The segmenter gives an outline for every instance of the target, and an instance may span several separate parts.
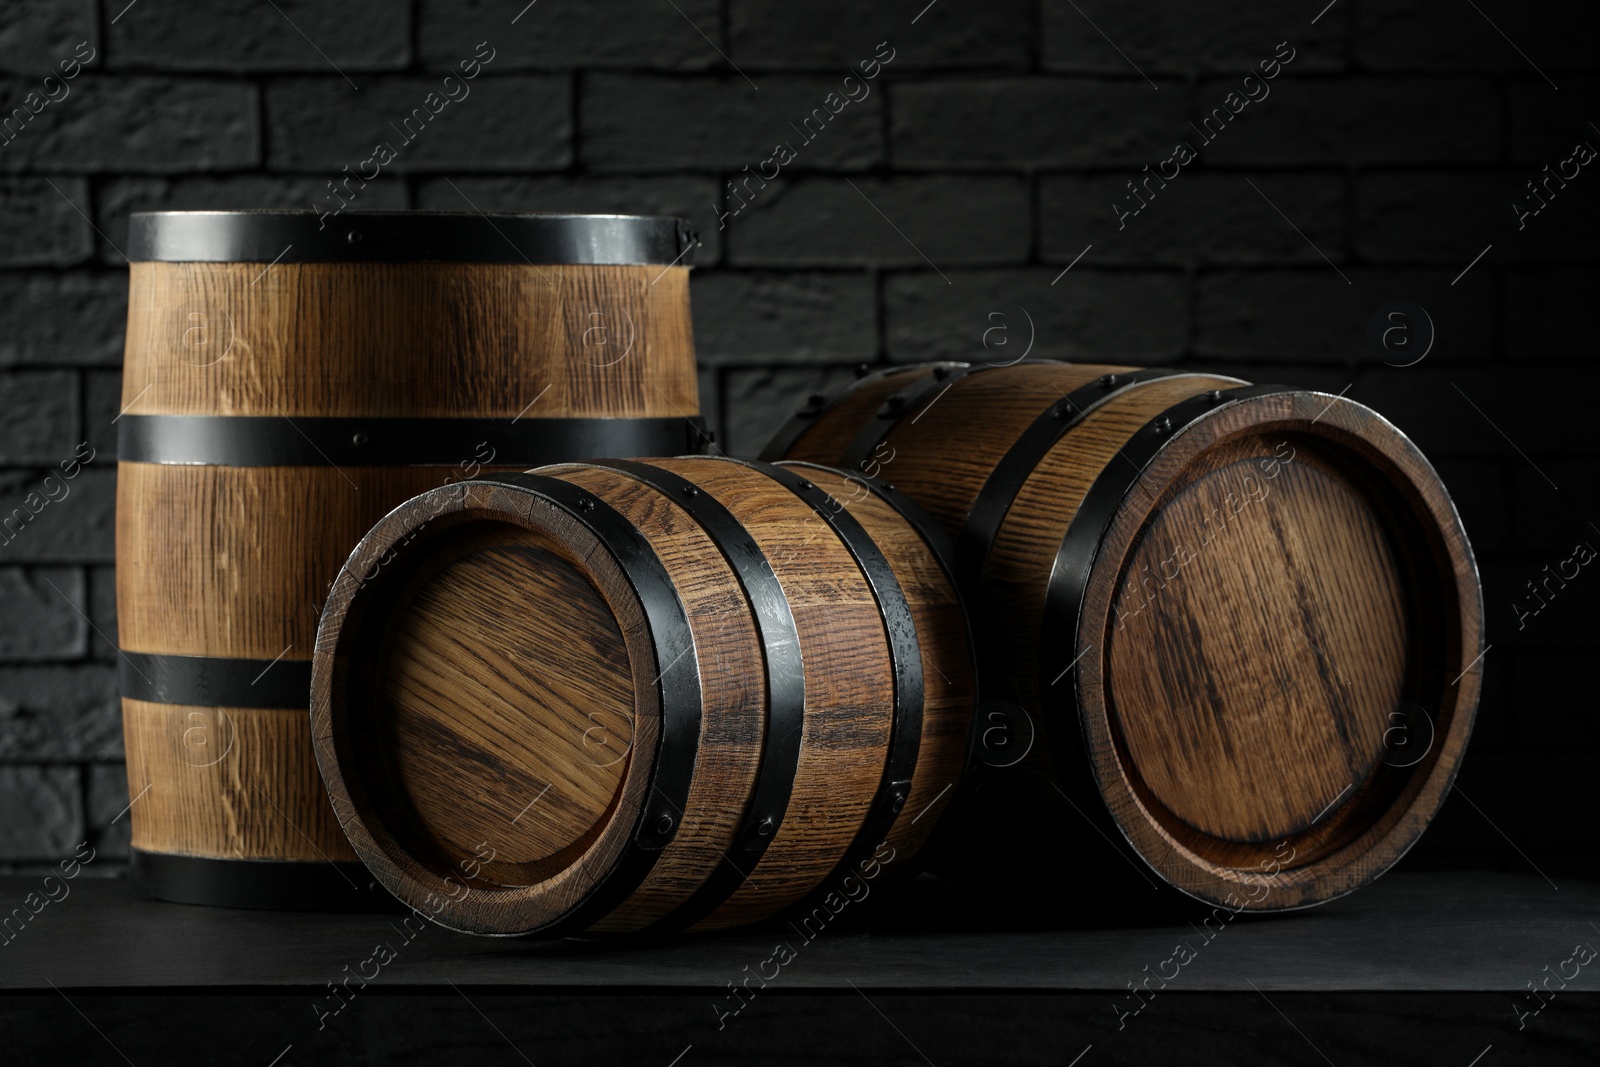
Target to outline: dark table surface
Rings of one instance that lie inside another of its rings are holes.
[[[1564,963],[1580,943],[1600,948],[1600,884],[1573,882],[1554,887],[1540,877],[1483,873],[1393,873],[1363,891],[1318,908],[1273,916],[1239,916],[1203,935],[1198,912],[1168,906],[1106,915],[1103,908],[1031,908],[924,877],[890,898],[842,915],[810,940],[787,926],[653,944],[495,939],[469,936],[430,926],[406,940],[399,913],[352,915],[229,910],[146,901],[125,881],[78,878],[65,898],[45,906],[0,948],[0,986],[9,989],[221,989],[231,987],[319,987],[357,969],[381,942],[395,951],[377,982],[388,988],[472,986],[536,991],[722,989],[760,968],[781,941],[794,953],[773,983],[789,990],[849,989],[1027,991],[1123,990],[1146,973],[1178,969],[1168,962],[1180,942],[1194,952],[1171,985],[1186,991],[1522,991]],[[0,877],[0,914],[9,913],[40,887],[40,877]],[[1599,958],[1567,982],[1566,992],[1600,991]]]

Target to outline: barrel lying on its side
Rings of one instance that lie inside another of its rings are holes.
[[[457,930],[498,934],[703,930],[762,920],[820,893],[834,912],[885,870],[905,871],[948,800],[964,765],[974,686],[965,619],[933,527],[892,491],[821,468],[685,458],[558,465],[521,475],[496,475],[420,495],[383,519],[350,557],[323,616],[314,666],[311,734],[339,820],[373,875],[403,901]]]
[[[678,220],[659,218],[458,215],[444,213],[344,214],[324,229],[315,212],[173,212],[133,216],[131,286],[119,445],[117,575],[122,687],[135,868],[156,896],[199,903],[293,907],[359,905],[370,883],[339,829],[316,771],[305,715],[318,610],[339,567],[370,525],[401,501],[452,478],[597,454],[678,454],[698,447],[696,382],[683,254],[691,239]]]
[[[1038,362],[1002,366],[934,364],[878,372],[831,399],[818,398],[779,434],[764,456],[836,464],[886,478],[925,507],[957,538],[956,569],[978,633],[982,687],[974,787],[950,819],[942,869],[996,878],[1011,872],[1048,885],[1082,884],[1066,857],[1103,855],[1106,873],[1127,869],[1105,849],[1122,837],[1171,884],[1203,900],[1263,910],[1311,905],[1357,888],[1386,869],[1414,842],[1444,799],[1470,732],[1478,695],[1483,611],[1474,560],[1457,515],[1435,471],[1402,433],[1369,409],[1343,398],[1198,372]]]

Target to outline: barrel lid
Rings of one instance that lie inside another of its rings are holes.
[[[1316,904],[1359,887],[1396,861],[1418,837],[1448,791],[1471,728],[1478,694],[1483,609],[1474,559],[1458,517],[1435,471],[1402,433],[1371,410],[1348,400],[1281,386],[1252,386],[1199,395],[1169,408],[1122,445],[1119,464],[1086,495],[1063,543],[1048,598],[1041,692],[1076,705],[1076,723],[1055,732],[1070,751],[1081,741],[1111,816],[1133,847],[1179,888],[1205,901],[1269,910]]]
[[[677,832],[693,772],[700,719],[700,680],[690,624],[658,559],[638,531],[604,503],[574,484],[534,475],[499,474],[426,492],[391,512],[359,543],[328,596],[314,657],[311,708],[313,746],[333,807],[355,851],[378,881],[406,903],[450,928],[479,933],[557,933],[584,928],[632,893]]]
[[[448,262],[500,264],[685,265],[698,239],[685,220],[672,216],[428,211],[320,212],[312,210],[140,211],[130,215],[128,258],[135,262]]]

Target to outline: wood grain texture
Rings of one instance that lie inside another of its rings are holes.
[[[492,528],[465,531],[435,549],[424,568],[410,577],[391,610],[377,676],[383,687],[379,738],[395,788],[409,800],[416,824],[426,831],[435,850],[457,865],[479,856],[480,846],[493,850],[493,860],[480,860],[481,877],[500,882],[530,879],[562,868],[608,815],[626,768],[626,758],[590,758],[590,710],[632,712],[635,681],[623,637],[604,598],[576,568],[527,531]]]
[[[132,271],[122,397],[125,414],[285,417],[675,417],[699,414],[685,267],[383,263],[141,263]],[[425,490],[478,471],[482,456],[462,455],[459,464],[424,467],[207,467],[119,463],[117,532],[119,639],[123,649],[154,654],[310,661],[319,611],[350,549],[391,508]],[[277,852],[279,813],[239,792],[220,798],[221,779],[185,773],[156,783],[167,804],[139,804],[132,815],[138,848],[206,856],[307,859],[305,844],[291,839]],[[327,803],[299,720],[304,708],[252,712],[252,766],[281,762],[283,774],[306,792],[291,801],[291,813],[321,812]],[[128,765],[165,773],[185,760],[178,721],[125,701]],[[350,855],[336,829],[307,833],[318,849]],[[329,818],[304,820],[328,830]],[[224,804],[226,819],[206,813]]]
[[[349,861],[356,859],[329,805],[315,762],[311,758],[308,718],[297,710],[202,707],[152,703],[126,698],[122,702],[129,788],[132,804],[132,846],[147,852],[252,860]]]
[[[801,899],[833,868],[857,835],[882,775],[893,718],[893,672],[887,638],[876,599],[847,548],[810,506],[762,473],[737,463],[700,459],[656,460],[656,465],[688,478],[727,507],[763,552],[785,594],[798,631],[805,676],[805,704],[799,760],[787,812],[762,857],[736,892],[698,927],[720,929],[766,918]]]
[[[1194,828],[1227,841],[1276,842],[1305,830],[1348,789],[1367,778],[1384,753],[1384,737],[1403,692],[1407,622],[1396,561],[1381,526],[1365,500],[1336,469],[1307,449],[1270,481],[1263,480],[1256,462],[1273,458],[1272,442],[1253,437],[1207,459],[1216,467],[1189,482],[1153,519],[1132,556],[1116,607],[1118,624],[1110,636],[1108,681],[1132,767],[1163,805]]]
[[[966,612],[953,583],[922,536],[889,504],[839,470],[807,466],[799,469],[840,503],[860,523],[884,553],[906,598],[914,621],[921,655],[924,697],[917,762],[907,800],[886,838],[899,871],[910,867],[951,801],[965,767],[969,735],[976,698],[976,679]]]
[[[449,894],[449,878],[472,891],[440,917],[448,926],[486,933],[529,933],[571,910],[616,861],[599,844],[631,833],[636,808],[607,799],[642,790],[654,771],[654,734],[661,712],[653,701],[660,667],[642,671],[643,624],[617,621],[631,651],[600,653],[593,636],[608,632],[600,605],[638,610],[605,547],[528,494],[478,483],[445,509],[425,497],[397,509],[375,528],[350,563],[394,555],[374,583],[341,583],[325,614],[314,665],[313,712],[319,761],[354,848],[381,881],[408,903]],[[652,463],[686,479],[731,512],[765,556],[795,622],[806,677],[799,757],[786,815],[748,878],[696,928],[718,929],[768,918],[805,897],[834,869],[856,838],[880,784],[894,720],[892,656],[880,607],[855,558],[812,508],[764,472],[726,459],[679,458]],[[677,833],[630,896],[587,927],[594,934],[638,931],[668,916],[698,891],[729,850],[756,780],[766,722],[765,653],[751,605],[717,543],[677,500],[626,472],[568,463],[538,471],[582,487],[626,518],[648,540],[677,593],[694,635],[702,698],[698,755]],[[919,764],[910,799],[890,838],[910,859],[935,821],[964,758],[973,687],[965,626],[954,589],[920,536],[884,503],[849,503],[885,553],[908,599],[926,672],[945,679],[927,689]],[[585,783],[574,818],[540,824],[536,862],[503,863],[501,840],[531,847],[508,828],[515,806],[496,796],[500,783],[530,776]],[[596,787],[592,751],[573,746],[595,714],[622,743]],[[440,844],[462,822],[496,854],[482,862]],[[530,536],[565,562],[485,560]],[[556,576],[588,577],[601,599],[562,590]],[[413,742],[381,725],[397,718],[421,723]],[[560,700],[540,695],[559,679]]]
[[[1410,846],[1441,802],[1471,728],[1479,682],[1469,667],[1481,648],[1481,596],[1469,544],[1438,477],[1410,442],[1367,408],[1314,393],[1290,391],[1219,406],[1168,437],[1141,476],[1123,453],[1134,435],[1174,403],[1239,381],[1196,373],[1156,379],[1110,394],[1043,455],[1016,493],[967,598],[990,643],[987,663],[1050,740],[986,785],[985,819],[1030,813],[1016,834],[961,816],[941,859],[947,871],[1023,877],[1054,868],[1039,852],[1039,841],[1077,842],[1103,856],[1086,823],[1098,818],[1107,841],[1122,833],[1160,875],[1197,897],[1262,910],[1302,906],[1338,896],[1375,878]],[[1064,392],[1113,368],[1019,367],[975,371],[890,434],[880,471],[957,533],[989,474],[1025,427]],[[1046,595],[1059,551],[1088,491],[1103,477],[1138,481],[1116,507],[1094,555],[1079,628],[1067,648],[1042,644]],[[795,447],[810,459],[835,459],[859,428],[825,416]],[[1050,709],[1075,705],[1081,722],[1055,722]]]
[[[703,528],[673,499],[623,472],[579,465],[560,465],[540,471],[588,488],[648,534],[693,624],[703,703],[696,769],[678,831],[642,884],[610,914],[591,927],[595,933],[616,934],[639,931],[688,900],[734,843],[734,833],[757,777],[767,711],[763,650],[750,604],[741,591],[732,568]],[[631,737],[631,722],[618,728]]]
[[[698,415],[687,268],[650,266],[492,265],[429,263],[281,263],[266,270],[254,263],[142,263],[132,272],[122,404],[133,414],[412,416],[515,417],[538,398],[528,417]]]

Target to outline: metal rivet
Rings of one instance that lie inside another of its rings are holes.
[[[892,804],[892,811],[897,814],[904,808],[907,797],[902,793],[898,792],[894,794]]]
[[[1104,388],[1113,388],[1121,382],[1117,374],[1113,374],[1103,376],[1098,383]]]
[[[895,490],[895,486],[887,483],[881,483],[880,487],[883,491],[892,492]]]
[[[347,232],[347,243],[354,245],[360,243],[363,238],[361,232],[354,230]]]
[[[759,836],[766,837],[771,835],[774,829],[775,824],[772,818],[766,817],[757,825],[756,831]]]
[[[907,398],[903,394],[897,393],[889,396],[886,400],[886,405],[893,410],[898,410],[904,407],[907,402]]]
[[[802,479],[797,484],[801,490],[808,491],[814,488],[813,483],[807,480]]]
[[[855,373],[857,378],[864,378],[869,374],[871,369],[868,364],[862,363],[855,368]]]
[[[683,496],[692,498],[698,496],[700,492],[699,488],[692,485],[682,487]]]
[[[1065,405],[1055,407],[1052,412],[1053,419],[1064,419],[1070,416],[1070,409]]]
[[[673,830],[675,823],[673,817],[668,814],[663,814],[658,817],[655,826],[655,831],[657,835],[662,836],[669,834]]]
[[[596,505],[594,500],[589,498],[582,498],[577,501],[577,506],[579,510],[586,513],[593,511]]]
[[[1172,424],[1170,418],[1164,416],[1157,419],[1151,424],[1153,432],[1160,434],[1166,433],[1172,429]]]
[[[352,436],[352,443],[356,446],[363,446],[367,444],[369,440],[368,436],[364,433],[357,433]]]
[[[942,381],[950,376],[951,368],[944,366],[936,366],[933,371],[933,377],[937,380]]]
[[[1223,400],[1223,394],[1220,389],[1211,389],[1206,395],[1207,399],[1214,403]]]

